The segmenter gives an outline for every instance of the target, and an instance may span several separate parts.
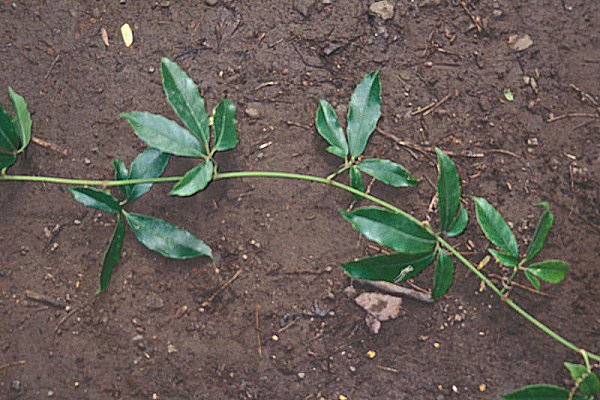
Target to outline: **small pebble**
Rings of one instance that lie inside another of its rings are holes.
[[[54,396],[54,392],[53,390],[49,390],[47,393],[48,398],[49,397],[53,397]]]
[[[13,380],[11,383],[11,389],[16,391],[20,391],[21,389],[21,382],[18,380]]]
[[[89,165],[91,164],[91,160],[90,159],[86,157],[85,159],[84,157],[84,163],[85,165]]]
[[[204,1],[206,5],[211,6],[215,6],[218,2],[218,0],[206,0]]]
[[[306,376],[307,375],[303,372],[299,372],[297,375],[299,379],[304,379]]]
[[[366,355],[370,359],[374,359],[376,356],[376,352],[372,350],[369,350]]]
[[[271,340],[275,342],[278,342],[279,341],[279,337],[276,335],[272,335]]]

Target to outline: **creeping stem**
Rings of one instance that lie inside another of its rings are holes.
[[[236,172],[216,173],[213,180],[221,180],[225,179],[262,177],[300,180],[314,182],[338,188],[366,199],[391,211],[402,215],[424,226],[431,234],[435,236],[438,243],[452,254],[463,264],[468,268],[510,307],[539,329],[564,346],[583,356],[585,360],[589,365],[589,359],[600,361],[600,356],[586,351],[575,345],[561,336],[527,312],[512,300],[503,296],[503,291],[493,284],[491,280],[457,250],[429,227],[408,213],[383,200],[331,179],[302,174],[264,171],[242,171]],[[182,176],[121,180],[117,181],[111,180],[96,180],[74,179],[55,177],[12,175],[0,175],[0,181],[14,181],[41,182],[61,184],[108,187],[147,183],[157,183],[178,182]]]

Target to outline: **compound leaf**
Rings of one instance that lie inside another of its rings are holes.
[[[416,185],[420,181],[416,178],[407,170],[402,166],[389,160],[377,159],[367,159],[360,162],[357,166],[360,170],[384,183],[394,187],[411,187]]]
[[[434,285],[432,291],[432,298],[438,298],[444,295],[448,291],[452,284],[454,276],[455,265],[452,259],[445,250],[439,251],[434,275]]]
[[[187,259],[202,256],[209,256],[212,260],[212,252],[209,246],[186,230],[160,219],[133,213],[122,211],[137,238],[144,246],[167,257],[177,259]]]
[[[568,263],[562,260],[551,259],[529,265],[525,270],[528,271],[533,275],[542,280],[554,284],[559,283],[565,279],[567,275],[569,266]]]
[[[190,196],[206,188],[212,179],[214,169],[214,165],[212,161],[208,160],[188,171],[183,177],[173,188],[170,193],[170,195],[183,196]]]
[[[120,213],[117,217],[116,227],[108,248],[104,256],[100,279],[100,285],[96,292],[96,295],[100,294],[107,288],[111,278],[113,270],[115,266],[121,258],[121,250],[123,245],[125,232],[125,225]]]
[[[435,237],[424,228],[417,222],[403,214],[395,213],[376,207],[363,207],[350,212],[340,211],[343,217],[349,221],[356,229],[368,239],[374,241],[383,246],[391,248],[402,253],[407,253],[428,254],[434,251],[436,242]]]
[[[350,182],[350,186],[362,192],[364,192],[364,186],[361,172],[356,167],[352,167],[349,172]],[[359,201],[363,198],[362,197],[356,194],[354,194],[354,198],[358,201]]]
[[[542,202],[535,205],[544,207],[544,211],[540,217],[537,225],[531,242],[527,250],[526,257],[526,261],[528,262],[534,259],[535,256],[540,252],[543,247],[548,234],[552,227],[554,220],[554,216],[550,209],[550,205],[546,202]]]
[[[541,288],[541,283],[539,279],[530,272],[527,269],[526,271],[525,269],[524,274],[529,281],[536,290],[540,290]]]
[[[518,257],[490,248],[489,247],[488,251],[495,259],[498,263],[508,267],[516,267],[519,263],[519,261]]]
[[[88,187],[74,187],[69,189],[76,201],[88,207],[112,214],[118,214],[122,208],[117,199],[116,199],[107,191],[97,189]]]
[[[10,99],[13,105],[14,113],[13,123],[17,134],[18,134],[20,143],[18,151],[19,153],[26,149],[30,142],[31,138],[31,132],[32,122],[30,113],[25,99],[17,93],[12,90],[9,86],[8,90]]]
[[[175,112],[185,125],[189,129],[193,132],[203,145],[203,149],[208,149],[210,136],[209,125],[209,117],[206,109],[204,100],[201,96],[197,86],[191,78],[175,63],[166,58],[161,58],[161,71],[163,83],[163,88],[168,101]]]
[[[203,156],[205,151],[202,145],[196,136],[175,122],[163,116],[154,114],[147,112],[132,112],[130,113],[123,113],[119,115],[128,121],[140,139],[150,146],[163,152],[179,156],[199,158]]]
[[[236,116],[237,111],[235,106],[229,99],[222,99],[215,109],[213,115],[215,134],[215,149],[218,151],[225,151],[233,149],[237,146],[239,140],[238,137],[238,130]]]
[[[461,188],[460,181],[456,166],[452,160],[440,149],[436,147],[438,175],[437,185],[438,205],[438,211],[440,219],[441,231],[446,232],[451,226],[458,212],[460,203]]]
[[[334,148],[338,149],[338,152],[333,154],[337,155],[341,158],[345,158],[348,154],[348,144],[345,137],[344,132],[339,123],[334,108],[325,100],[320,100],[315,120],[318,133]]]
[[[328,146],[326,149],[327,152],[336,156],[340,158],[345,159],[347,155],[343,150],[337,147],[333,146]]]
[[[353,92],[349,105],[347,120],[347,130],[350,154],[355,158],[362,154],[370,136],[375,129],[381,114],[381,88],[379,75],[379,71],[374,71],[364,77]]]
[[[435,252],[429,253],[395,253],[388,255],[382,255],[366,258],[342,264],[343,268],[352,278],[393,282],[400,282],[411,278],[417,275],[426,267],[433,262],[435,256]]]
[[[517,390],[509,394],[503,395],[501,397],[506,400],[567,400],[571,399],[578,400],[586,400],[582,397],[577,395],[570,397],[570,391],[567,389],[555,386],[543,384],[531,385]]]
[[[475,202],[477,219],[486,237],[495,245],[501,248],[514,257],[518,257],[518,248],[515,237],[510,228],[499,212],[490,204],[485,199],[477,197],[473,197]]]
[[[115,170],[115,180],[127,180],[129,176],[129,172],[124,162],[120,160],[116,159],[113,162],[113,166]],[[117,187],[126,198],[129,196],[130,190],[130,185],[125,185],[121,186]]]
[[[597,375],[593,372],[588,371],[584,365],[565,362],[564,365],[569,371],[572,377],[575,382],[579,382],[578,386],[580,391],[586,396],[595,396],[600,390],[600,381]]]
[[[449,237],[455,237],[461,235],[465,230],[468,223],[469,219],[467,211],[461,203],[459,206],[459,210],[454,220],[448,228],[445,233]]]
[[[136,179],[157,178],[164,172],[169,160],[169,155],[154,148],[147,148],[135,158],[131,165],[129,176],[129,179]],[[129,193],[126,199],[131,202],[137,199],[149,191],[153,185],[152,183],[140,184],[130,185]]]
[[[16,130],[13,122],[11,118],[0,105],[0,152],[13,152],[17,150],[19,146],[20,140]]]

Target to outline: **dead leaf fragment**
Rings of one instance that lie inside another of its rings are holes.
[[[131,47],[133,43],[133,33],[131,28],[129,24],[127,23],[126,23],[121,26],[121,31],[124,43],[125,43],[126,47]]]
[[[509,36],[509,40],[508,41],[509,45],[513,50],[518,51],[523,51],[527,49],[533,45],[533,41],[527,33],[523,35],[513,35]]]
[[[367,325],[374,334],[378,333],[381,326],[380,322],[394,319],[401,315],[401,309],[402,299],[398,297],[388,295],[374,292],[365,292],[358,296],[355,300],[356,303],[367,312],[365,319]]]
[[[103,42],[106,47],[109,47],[109,38],[107,30],[105,27],[103,27],[101,28],[101,32],[102,40]]]

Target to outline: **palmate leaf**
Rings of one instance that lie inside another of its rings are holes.
[[[212,179],[214,170],[214,165],[212,161],[208,160],[188,171],[183,177],[173,188],[169,194],[179,196],[190,196],[206,188]]]
[[[432,291],[432,298],[438,298],[444,295],[448,291],[452,284],[454,276],[455,265],[452,259],[445,250],[440,250],[438,254],[436,266],[434,274],[434,285]]]
[[[147,112],[133,112],[129,113],[123,113],[119,115],[128,121],[140,139],[150,146],[159,150],[162,152],[179,156],[200,158],[204,155],[205,151],[204,147],[196,136],[175,122],[163,116],[154,114]]]
[[[357,168],[369,175],[384,183],[394,187],[410,187],[418,185],[419,180],[413,176],[410,172],[400,165],[388,160],[378,159],[365,159],[357,165]]]
[[[215,139],[214,148],[218,151],[225,151],[233,149],[237,146],[239,140],[238,137],[238,130],[236,116],[236,106],[229,100],[224,98],[217,106],[214,111],[213,116],[215,135]]]
[[[586,396],[595,396],[600,390],[600,381],[597,375],[593,372],[588,371],[584,365],[565,362],[564,364],[571,374],[572,378],[575,382],[579,382],[579,391]]]
[[[360,279],[395,282],[400,282],[405,281],[419,274],[425,268],[432,263],[435,257],[435,251],[428,253],[396,253],[365,258],[358,260],[342,264],[346,272],[353,278]]]
[[[121,258],[121,252],[124,240],[125,230],[125,225],[120,213],[117,217],[117,221],[115,229],[108,248],[104,256],[100,279],[100,284],[96,294],[97,295],[103,292],[107,288],[111,278],[113,270],[116,265]]]
[[[69,189],[76,201],[88,207],[112,214],[117,214],[121,211],[122,207],[116,199],[107,191],[97,189],[88,187],[74,187]]]
[[[442,151],[436,147],[438,174],[437,186],[438,204],[438,211],[440,219],[441,231],[445,233],[452,225],[459,210],[461,191],[460,179],[458,175],[456,166],[452,160]]]
[[[392,212],[376,207],[363,207],[350,212],[340,211],[343,217],[349,221],[356,229],[368,239],[374,241],[383,246],[391,248],[402,253],[428,254],[433,252],[435,247],[436,242],[435,237],[424,228],[417,222],[402,214]]]
[[[187,259],[202,256],[213,258],[211,249],[202,241],[194,236],[189,232],[175,225],[168,223],[163,220],[138,214],[123,211],[127,221],[139,241],[146,247],[167,257],[175,259]]]
[[[156,178],[162,175],[169,161],[169,155],[153,148],[147,148],[135,158],[131,165],[128,179],[137,179]],[[131,202],[137,199],[149,191],[153,185],[152,183],[147,183],[143,184],[139,184],[131,185],[126,199]]]
[[[506,400],[581,400],[585,400],[584,397],[577,395],[570,397],[570,390],[555,386],[543,384],[531,385],[515,391],[509,394],[503,395],[501,397]]]
[[[13,123],[16,131],[19,137],[19,145],[18,152],[24,151],[29,145],[31,138],[31,132],[32,122],[30,113],[25,99],[9,87],[8,90],[10,99],[12,103],[14,111]]]
[[[355,158],[362,154],[370,136],[375,129],[381,114],[381,87],[380,83],[379,72],[375,71],[365,76],[355,89],[350,100],[347,119],[347,131],[350,154]]]
[[[0,105],[0,153],[9,153],[16,152],[20,144],[20,140],[12,120],[11,118]]]
[[[534,259],[535,256],[540,252],[543,247],[548,234],[552,227],[554,220],[554,216],[550,210],[550,205],[546,202],[542,202],[535,205],[540,206],[544,208],[544,211],[540,217],[537,225],[531,242],[528,247],[525,260],[528,262]]]
[[[518,257],[518,248],[515,237],[510,228],[499,212],[483,198],[473,197],[475,202],[477,219],[486,237],[495,245],[502,249],[511,256]]]
[[[342,128],[339,123],[337,116],[332,106],[326,100],[320,100],[316,115],[315,122],[318,133],[335,149],[335,153],[331,152],[341,158],[345,158],[348,154],[348,144]]]
[[[364,192],[364,185],[361,172],[356,167],[352,167],[349,171],[349,174],[350,186],[362,192]],[[354,197],[356,201],[361,201],[362,197],[354,193]]]
[[[175,112],[185,125],[189,129],[197,136],[201,143],[203,151],[207,151],[210,137],[209,124],[209,117],[206,109],[204,100],[201,96],[197,86],[191,78],[175,63],[166,58],[161,58],[161,71],[163,82],[163,88],[168,101]]]
[[[565,279],[567,275],[569,266],[567,262],[560,260],[551,259],[529,265],[526,269],[529,273],[542,280],[554,284],[559,283]]]

